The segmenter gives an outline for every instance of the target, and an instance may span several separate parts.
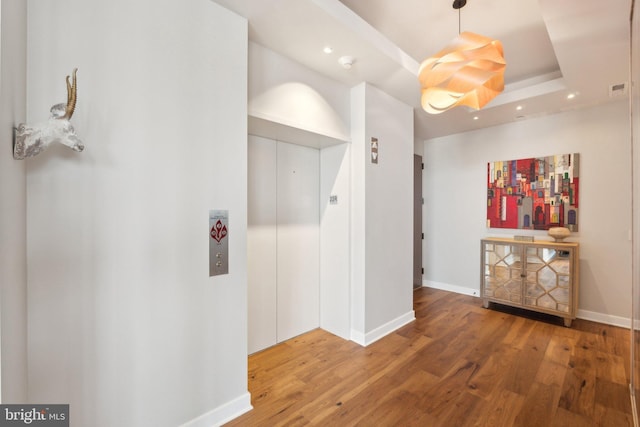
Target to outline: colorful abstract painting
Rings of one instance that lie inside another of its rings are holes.
[[[488,163],[487,198],[487,227],[500,228],[546,230],[552,227],[562,226],[578,232],[579,184],[579,153]]]

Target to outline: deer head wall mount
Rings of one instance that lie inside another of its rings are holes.
[[[77,97],[77,89],[76,78],[77,68],[73,72],[72,82],[70,82],[70,76],[66,76],[67,92],[67,103],[56,104],[51,109],[51,116],[46,122],[40,123],[33,126],[29,126],[25,124],[20,124],[16,129],[14,145],[14,158],[19,160],[34,156],[45,150],[52,143],[57,142],[67,146],[75,151],[80,152],[85,148],[82,142],[76,135],[75,130],[70,122],[75,109]]]

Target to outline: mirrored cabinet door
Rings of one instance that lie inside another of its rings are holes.
[[[571,253],[572,249],[562,250],[555,248],[527,247],[525,295],[524,304],[529,306],[540,307],[565,313],[569,313],[570,309],[571,271]]]
[[[493,243],[489,243],[484,246],[484,278],[485,286],[484,291],[485,295],[500,300],[522,304],[522,252],[521,247],[508,244]]]

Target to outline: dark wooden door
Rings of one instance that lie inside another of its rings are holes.
[[[414,238],[413,289],[422,287],[422,243],[423,239],[422,232],[422,206],[423,202],[422,193],[422,156],[418,155],[414,155]]]

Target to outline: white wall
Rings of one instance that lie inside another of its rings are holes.
[[[423,178],[425,204],[423,212],[425,284],[471,294],[478,294],[480,283],[480,255],[479,242],[482,237],[494,235],[507,236],[533,234],[539,240],[549,239],[545,231],[486,229],[486,179],[488,162],[567,153],[580,153],[580,201],[579,232],[573,234],[569,240],[580,242],[580,282],[579,317],[627,326],[630,314],[631,250],[630,158],[628,104],[625,100],[601,106],[558,114],[426,141],[424,145],[425,168]]]
[[[350,291],[351,339],[362,344],[365,344],[366,328],[366,253],[367,249],[366,236],[366,163],[370,154],[368,135],[366,131],[366,112],[367,104],[366,92],[367,84],[362,84],[351,89],[351,123],[350,166],[351,171],[350,228]]]
[[[320,326],[324,329],[345,339],[350,339],[351,331],[350,266],[350,202],[351,198],[350,179],[350,144],[342,144],[320,150],[320,298]],[[337,204],[330,204],[330,196],[337,196]]]
[[[350,117],[349,102],[349,88],[308,69],[301,65],[255,43],[249,43],[249,96],[248,111],[251,116],[321,135],[348,142]]]
[[[351,153],[352,189],[351,231],[352,287],[351,301],[352,309],[352,340],[366,345],[415,318],[412,307],[413,229],[413,109],[374,87],[364,83],[352,89],[352,149]],[[372,164],[370,160],[370,143],[372,136],[379,139],[379,164]]]
[[[0,130],[1,149],[0,154],[0,352],[0,403],[23,403],[27,401],[27,274],[26,248],[26,165],[24,161],[13,160],[13,128],[25,120],[26,110],[26,15],[26,2],[19,0],[4,0],[0,7]]]
[[[247,390],[246,298],[247,100],[247,22],[208,0],[170,1],[29,0],[28,118],[31,122],[46,119],[50,105],[65,99],[64,76],[78,66],[78,105],[72,121],[87,148],[79,154],[57,146],[28,162],[29,396],[30,401],[71,403],[71,424],[99,426],[174,426],[194,420],[191,425],[212,425],[251,407]],[[229,210],[229,275],[208,278],[208,210]]]

